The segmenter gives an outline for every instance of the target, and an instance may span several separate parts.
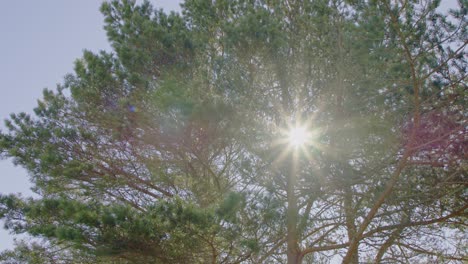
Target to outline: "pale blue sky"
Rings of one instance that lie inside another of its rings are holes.
[[[4,130],[3,120],[12,112],[16,113],[24,111],[31,113],[41,95],[44,88],[55,89],[56,84],[62,82],[63,76],[73,71],[73,62],[81,56],[83,49],[94,51],[103,50],[110,50],[103,27],[103,18],[99,11],[101,0],[6,0],[1,2],[0,11],[0,33],[2,37],[0,41],[0,117],[1,121],[0,129]],[[26,171],[22,168],[13,166],[10,160],[0,161],[0,193],[22,193],[27,196],[32,195]],[[179,10],[179,4],[183,0],[152,0],[153,5],[168,10]],[[12,236],[0,227],[0,251],[12,247]],[[444,9],[455,6],[456,0],[444,0]]]
[[[10,1],[1,1],[0,10],[0,77],[0,129],[5,130],[3,121],[11,113],[26,112],[31,113],[44,88],[55,89],[57,83],[61,83],[64,75],[73,71],[73,62],[81,56],[84,49],[93,51],[110,50],[106,35],[103,29],[103,17],[99,11],[102,0],[16,0]],[[28,196],[32,194],[26,171],[19,167],[15,167],[10,160],[0,160],[0,193],[22,193]],[[13,238],[3,228],[3,223],[0,223],[0,251],[12,247]],[[168,10],[179,10],[179,4],[182,0],[152,0],[153,5]]]

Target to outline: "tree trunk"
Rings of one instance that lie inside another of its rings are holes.
[[[350,242],[356,234],[355,215],[355,211],[353,203],[353,197],[352,190],[350,186],[350,185],[345,184],[344,189],[345,194],[344,205],[345,214],[348,238]],[[359,264],[359,254],[358,247],[356,247],[356,249],[352,252],[352,256],[349,263],[352,264]],[[349,176],[351,175],[343,175],[345,179],[350,177]]]
[[[287,261],[288,264],[294,264],[301,263],[300,251],[298,243],[297,225],[298,219],[297,197],[294,191],[296,183],[296,175],[294,171],[294,164],[292,171],[287,180],[287,199],[288,203],[287,212]]]

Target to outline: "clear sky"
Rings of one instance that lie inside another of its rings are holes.
[[[110,50],[103,27],[103,17],[99,11],[101,0],[6,0],[1,2],[0,15],[0,32],[2,37],[0,43],[0,120],[5,119],[11,113],[27,112],[31,113],[41,95],[44,88],[55,89],[56,83],[61,83],[64,75],[73,71],[73,62],[82,55],[83,49],[94,51],[105,50]],[[10,160],[0,160],[0,193],[21,193],[26,196],[32,195],[26,171],[19,167],[15,167]],[[179,4],[183,0],[151,0],[154,6],[169,10],[179,11]],[[12,236],[0,227],[0,251],[12,247]],[[443,0],[444,9],[455,6],[456,0]],[[0,129],[4,130],[3,120],[0,125]]]
[[[100,50],[110,50],[106,35],[103,29],[103,17],[99,11],[102,0],[16,0],[10,1],[1,1],[0,16],[0,31],[1,35],[0,48],[0,130],[5,131],[3,120],[8,117],[10,113],[26,112],[31,113],[37,102],[42,96],[43,88],[55,89],[57,83],[61,83],[65,74],[73,72],[73,62],[81,56],[84,49],[96,52]],[[27,196],[32,195],[27,173],[23,168],[14,166],[10,160],[0,160],[0,193],[21,193]],[[180,0],[151,0],[153,6],[167,10],[180,10],[179,6]],[[0,251],[13,246],[13,237],[0,227]]]

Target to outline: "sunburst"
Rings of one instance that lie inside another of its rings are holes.
[[[321,129],[317,127],[313,127],[311,121],[306,122],[294,121],[296,122],[291,122],[285,127],[279,129],[279,136],[273,143],[273,147],[279,147],[282,149],[277,155],[275,159],[274,163],[277,164],[289,157],[297,159],[301,156],[305,156],[305,158],[310,160],[313,159],[311,151],[313,149],[322,149],[321,145],[318,141],[318,137],[320,133]]]
[[[298,127],[291,127],[287,134],[287,139],[290,145],[295,148],[298,148],[303,146],[306,145],[310,138],[310,134],[306,127],[300,126],[296,126]]]

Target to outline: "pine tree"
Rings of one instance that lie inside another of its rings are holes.
[[[466,54],[467,36],[466,5],[452,12],[450,18],[436,12],[440,1],[354,1],[332,0],[287,1],[241,0],[236,1],[186,0],[180,14],[155,10],[148,2],[138,5],[129,0],[103,3],[101,10],[105,17],[105,28],[114,52],[86,53],[75,63],[75,69],[55,91],[46,90],[33,115],[13,114],[6,122],[9,131],[0,135],[0,152],[29,170],[38,199],[27,199],[13,195],[0,195],[0,216],[12,232],[29,234],[44,240],[43,244],[22,244],[0,256],[6,261],[53,261],[61,263],[326,263],[334,256],[342,257],[344,263],[426,262],[467,261],[466,239],[463,235],[466,218]],[[303,133],[300,143],[291,144],[292,129]]]

